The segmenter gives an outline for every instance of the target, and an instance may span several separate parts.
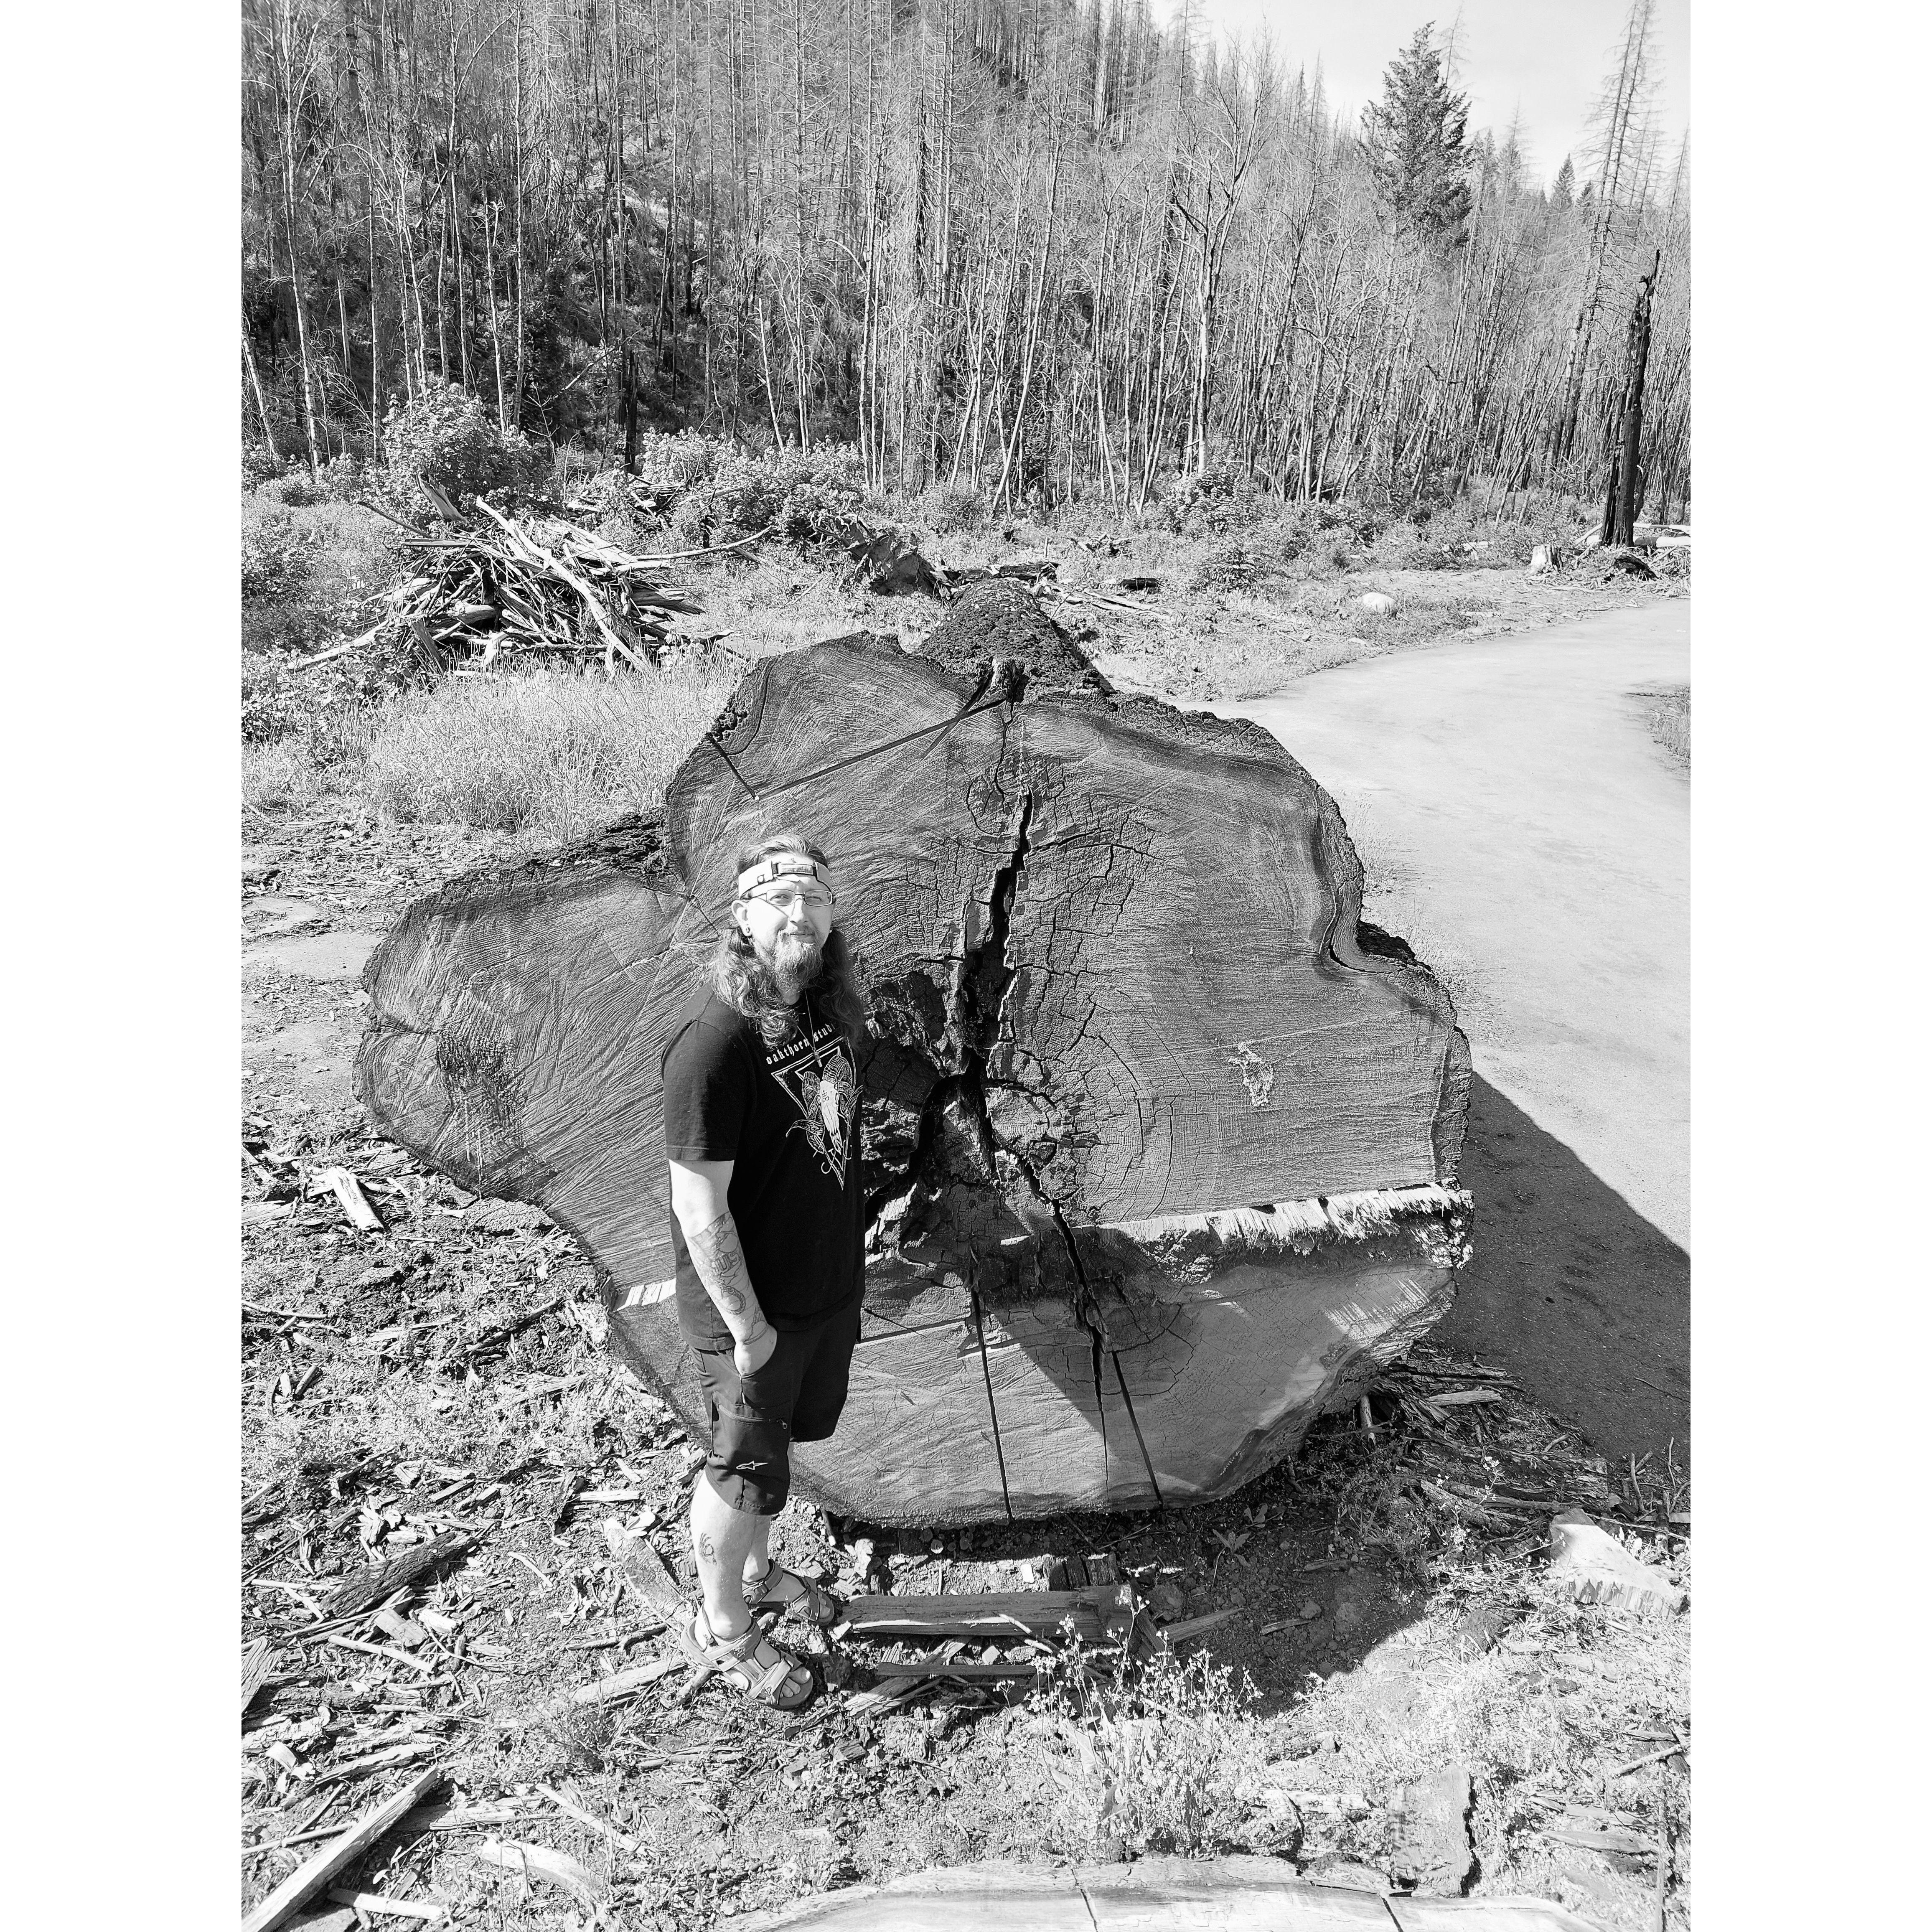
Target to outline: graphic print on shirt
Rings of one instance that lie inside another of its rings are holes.
[[[800,1118],[791,1123],[790,1131],[802,1132],[822,1171],[843,1187],[858,1110],[858,1085],[854,1061],[836,1028],[824,1025],[807,1040],[773,1054],[768,1048],[770,1071],[797,1109]]]

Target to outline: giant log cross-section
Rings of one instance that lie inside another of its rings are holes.
[[[614,1352],[698,1430],[704,1404],[674,1318],[658,1060],[668,1028],[700,979],[728,914],[734,849],[752,837],[793,826],[830,853],[877,1038],[862,1073],[868,1239],[864,1313],[848,1409],[834,1438],[796,1450],[798,1486],[829,1510],[881,1523],[932,1523],[1204,1501],[1224,1494],[1290,1453],[1318,1412],[1348,1400],[1447,1310],[1468,1234],[1468,1199],[1454,1188],[1469,1062],[1446,992],[1402,945],[1358,925],[1362,872],[1333,800],[1259,728],[1113,694],[1021,591],[1002,584],[968,592],[916,656],[886,639],[844,638],[758,664],[669,784],[663,809],[524,868],[460,880],[410,910],[369,965],[373,1016],[358,1064],[362,1096],[384,1131],[469,1189],[536,1202],[576,1235],[604,1273]]]

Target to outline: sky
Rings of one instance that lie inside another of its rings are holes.
[[[1515,113],[1521,116],[1521,142],[1533,177],[1547,182],[1569,152],[1582,176],[1586,121],[1620,48],[1629,0],[1186,0],[1190,12],[1224,34],[1250,35],[1263,26],[1271,30],[1278,58],[1289,71],[1321,61],[1330,103],[1354,118],[1379,92],[1382,71],[1421,22],[1433,19],[1439,40],[1460,14],[1459,84],[1472,97],[1471,134],[1490,127],[1500,140]],[[1652,70],[1663,82],[1656,101],[1665,157],[1671,156],[1690,122],[1690,0],[1656,0]],[[1168,17],[1178,17],[1181,0],[1166,0]]]

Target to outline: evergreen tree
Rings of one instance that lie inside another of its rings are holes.
[[[1373,177],[1377,201],[1384,214],[1424,238],[1454,246],[1462,242],[1472,201],[1467,176],[1472,160],[1466,139],[1469,99],[1450,86],[1442,52],[1434,44],[1432,22],[1425,22],[1384,72],[1382,100],[1364,109],[1361,148]]]
[[[1550,205],[1556,210],[1566,210],[1571,206],[1575,197],[1575,172],[1570,156],[1566,154],[1556,177],[1550,194]]]

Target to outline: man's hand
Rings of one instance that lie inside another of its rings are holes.
[[[733,1352],[734,1366],[741,1379],[754,1373],[769,1361],[776,1349],[776,1334],[769,1324],[760,1321],[758,1328],[749,1334],[735,1341]]]

